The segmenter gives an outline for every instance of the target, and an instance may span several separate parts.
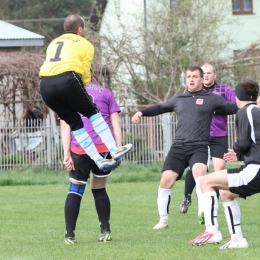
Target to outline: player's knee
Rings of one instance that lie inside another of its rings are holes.
[[[167,171],[163,171],[160,183],[160,187],[166,189],[171,189],[173,186],[175,182],[179,176],[180,175],[175,172],[170,170],[165,170]]]
[[[219,190],[219,194],[222,202],[228,202],[234,200],[234,196],[233,195],[230,191],[226,190]]]
[[[81,185],[75,184],[70,182],[69,184],[68,193],[73,193],[78,195],[82,197],[84,193],[86,185]]]
[[[105,187],[106,187],[106,185],[108,177],[97,177],[93,174],[90,182],[91,184],[91,188],[94,189],[99,189]]]
[[[73,121],[69,123],[71,130],[72,131],[76,131],[83,128],[84,125],[83,124],[81,117],[79,116],[80,117],[76,117],[72,120]]]
[[[210,174],[208,175],[206,175],[199,178],[199,182],[201,189],[203,192],[213,189],[215,189],[215,186],[214,186],[212,181],[210,177],[211,177]],[[196,183],[197,185],[197,182]]]

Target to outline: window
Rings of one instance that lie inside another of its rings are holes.
[[[253,14],[253,11],[252,0],[232,0],[233,12],[233,14]]]

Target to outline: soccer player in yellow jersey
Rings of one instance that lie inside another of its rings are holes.
[[[94,55],[94,47],[89,41],[84,38],[85,30],[85,22],[83,17],[73,14],[65,18],[64,25],[65,33],[52,41],[48,47],[45,61],[40,69],[40,91],[43,99],[47,106],[57,113],[61,119],[65,121],[70,127],[77,141],[85,151],[95,162],[100,169],[104,171],[108,171],[117,167],[117,161],[132,148],[132,144],[128,144],[124,146],[117,147],[115,141],[107,124],[104,120],[99,110],[87,93],[84,86],[90,82],[91,76],[90,71],[91,65]],[[88,134],[84,128],[80,114],[88,118],[92,124],[95,131],[99,136],[110,152],[112,159],[108,159],[101,157]]]

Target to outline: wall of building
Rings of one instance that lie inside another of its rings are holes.
[[[260,32],[259,28],[260,22],[260,0],[253,0],[253,14],[234,15],[232,9],[232,0],[226,1],[226,8],[230,11],[223,22],[223,27],[226,33],[222,37],[230,37],[233,43],[226,47],[230,55],[233,55],[232,51],[237,50],[241,50],[248,47],[252,44],[260,40]],[[160,7],[157,1],[153,0],[109,0],[102,21],[100,33],[106,33],[108,30],[108,28],[114,28],[113,31],[116,31],[118,29],[118,33],[120,33],[120,29],[118,27],[118,17],[120,20],[126,26],[130,26],[135,27],[136,25],[140,25],[140,23],[145,23],[145,7],[148,8],[157,4],[159,9]],[[170,7],[170,1],[165,1],[165,3],[169,3]],[[139,15],[139,20],[135,19]],[[226,52],[223,56],[227,56]]]
[[[260,29],[259,31],[260,23],[260,1],[258,0],[253,0],[253,14],[240,14],[242,15],[233,14],[232,9],[232,1],[230,0],[231,1],[227,1],[229,6],[227,7],[231,10],[229,16],[227,16],[226,20],[227,24],[225,25],[226,31],[231,33],[230,34],[234,43],[229,46],[233,50],[242,50],[249,47],[252,44],[256,42],[260,41]]]

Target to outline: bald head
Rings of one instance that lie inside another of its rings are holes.
[[[200,68],[204,69],[203,68],[207,69],[205,68],[210,69],[216,74],[216,70],[214,66],[213,65],[209,63],[207,63],[203,64],[204,65]]]
[[[65,32],[69,32],[78,34],[79,27],[80,29],[81,27],[83,31],[85,27],[85,22],[83,18],[81,16],[74,14],[73,14],[66,17],[64,23],[64,28]]]
[[[204,86],[209,87],[213,85],[215,81],[216,75],[216,70],[214,66],[208,63],[205,63],[202,67],[202,69],[204,74],[203,78],[204,76]]]

